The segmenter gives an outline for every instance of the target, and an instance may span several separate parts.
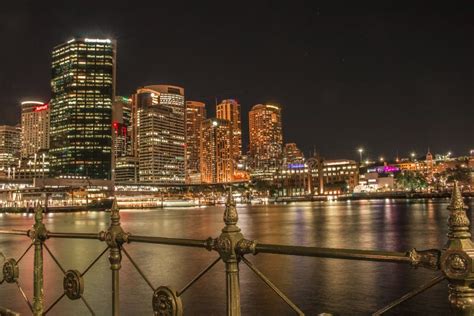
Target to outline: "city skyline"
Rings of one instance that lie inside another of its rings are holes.
[[[343,5],[314,4],[272,8],[264,4],[256,4],[253,14],[242,8],[217,6],[191,9],[163,7],[164,19],[155,26],[145,23],[119,23],[124,6],[119,1],[109,14],[104,14],[106,7],[101,4],[94,13],[59,6],[51,11],[44,7],[38,14],[51,14],[51,19],[45,20],[39,28],[29,20],[35,4],[23,6],[0,13],[3,19],[6,40],[25,35],[25,40],[18,42],[18,49],[0,52],[3,61],[23,58],[21,63],[5,62],[0,78],[1,96],[0,124],[19,123],[20,101],[31,99],[45,100],[49,99],[50,63],[49,50],[74,35],[107,36],[118,40],[117,95],[130,95],[137,87],[152,84],[175,84],[186,88],[188,100],[202,101],[210,106],[209,118],[214,116],[214,103],[226,99],[235,99],[241,104],[244,153],[248,147],[248,121],[246,115],[252,106],[261,103],[274,103],[283,107],[284,143],[296,142],[306,155],[314,148],[327,158],[343,157],[358,158],[357,148],[361,146],[375,153],[371,158],[385,157],[406,156],[413,151],[423,154],[429,146],[433,152],[452,152],[458,155],[466,154],[473,147],[469,139],[474,99],[472,85],[472,26],[468,21],[470,17],[463,3],[453,4],[407,7],[400,5],[389,13],[385,11],[394,4],[379,4],[369,10]],[[146,40],[147,26],[150,31],[173,18],[187,17],[190,11],[208,22],[196,25],[196,16],[175,28],[183,38],[177,39],[163,31],[161,41],[156,44]],[[212,17],[224,12],[239,19],[242,33],[235,23],[213,22]],[[66,22],[73,12],[83,18],[73,24]],[[289,16],[287,20],[279,19],[283,11]],[[64,26],[52,32],[56,22]],[[33,27],[38,33],[33,40],[31,36]],[[137,18],[132,10],[130,17],[134,22]],[[263,15],[269,23],[259,22]],[[197,48],[183,51],[182,46]],[[231,50],[222,49],[232,43]],[[27,70],[29,76],[20,76]]]

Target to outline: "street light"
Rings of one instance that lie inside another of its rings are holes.
[[[379,158],[380,162],[384,162],[384,157],[381,157]]]
[[[362,155],[364,151],[364,149],[363,148],[359,148],[358,150],[360,157],[360,163],[362,163]]]
[[[416,154],[413,152],[412,151],[411,156],[412,160],[414,160]]]

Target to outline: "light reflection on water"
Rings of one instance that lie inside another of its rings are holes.
[[[447,200],[431,200],[415,203],[403,200],[381,200],[377,201],[351,201],[323,203],[298,203],[286,205],[239,206],[239,225],[246,237],[264,243],[275,243],[337,248],[351,248],[405,251],[414,247],[418,249],[441,248],[445,241],[447,212]],[[435,276],[435,271],[414,270],[404,265],[260,254],[249,259],[308,314],[330,312],[345,315],[367,314]],[[132,234],[204,239],[210,236],[217,237],[222,227],[222,206],[207,208],[151,210],[122,210],[121,217],[124,229]],[[203,250],[135,243],[125,246],[155,286],[168,285],[179,290],[218,255]],[[182,296],[186,315],[223,315],[225,310],[225,283],[223,265],[219,264]],[[242,312],[246,315],[274,314],[279,315],[294,314],[262,282],[255,278],[246,266],[241,267]],[[151,314],[151,291],[124,255],[121,273],[121,300],[122,314]],[[93,241],[51,239],[47,243],[65,268],[83,270],[105,247],[104,243]],[[96,232],[107,229],[109,213],[88,212],[71,214],[48,214],[44,220],[48,229],[57,232]],[[106,255],[85,276],[85,297],[99,315],[110,314],[110,272]],[[443,283],[394,310],[393,314],[448,314],[446,283]],[[47,306],[62,293],[62,273],[45,253],[45,297]],[[27,314],[26,304],[22,301],[15,285],[3,284],[0,288],[0,305]],[[29,244],[26,238],[3,235],[0,239],[0,249],[9,257],[18,257]],[[28,229],[34,219],[30,215],[0,215],[0,229]],[[85,315],[87,311],[80,301],[63,300],[54,309],[53,315]],[[31,298],[32,252],[21,262],[21,283]]]

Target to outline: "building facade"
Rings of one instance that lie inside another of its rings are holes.
[[[313,193],[313,179],[309,168],[307,164],[303,162],[299,163],[290,163],[282,165],[277,171],[274,176],[274,183],[276,186],[276,192],[278,196],[290,197],[312,195]]]
[[[346,159],[324,160],[320,159],[319,162],[322,163],[322,168],[315,168],[313,171],[313,185],[320,185],[312,190],[315,192],[319,192],[319,194],[331,195],[335,195],[352,192],[359,182],[359,169],[356,161]]]
[[[232,131],[231,122],[227,120],[213,118],[203,121],[201,125],[200,167],[202,183],[221,183],[232,182],[234,179],[234,168],[232,144]]]
[[[49,149],[50,137],[50,109],[49,104],[37,101],[26,101],[21,103],[21,154],[22,158],[31,157],[39,153],[40,150],[45,150]]]
[[[234,164],[239,160],[242,154],[242,138],[241,115],[240,104],[236,100],[232,99],[227,99],[216,105],[216,117],[219,119],[227,120],[231,123],[231,127],[233,154]]]
[[[112,111],[112,132],[113,154],[113,177],[114,181],[119,183],[130,182],[134,183],[138,182],[138,163],[136,157],[133,156],[132,141],[132,113],[131,98],[120,96],[116,96],[113,104]]]
[[[257,176],[259,174],[265,177],[271,176],[272,170],[276,170],[281,165],[283,140],[282,129],[282,122],[281,109],[279,106],[267,104],[258,104],[253,107],[249,113],[249,150],[250,166],[253,170],[253,174]]]
[[[191,180],[198,176],[195,174],[200,172],[200,146],[201,128],[201,124],[207,117],[205,105],[204,103],[196,101],[186,101],[186,183],[196,182]]]
[[[50,150],[52,175],[60,178],[95,179],[110,180],[112,175],[112,107],[115,91],[115,74],[116,42],[108,39],[97,39],[81,38],[71,40],[54,48],[52,55],[52,73],[51,128],[50,132],[51,136]]]
[[[183,184],[185,180],[185,138],[186,134],[185,123],[185,105],[184,88],[166,85],[153,85],[140,88],[132,97],[133,142],[137,145],[135,149],[139,167],[139,180],[144,183],[165,184]]]
[[[12,178],[18,165],[18,161],[20,157],[21,143],[21,128],[18,126],[0,125],[0,176],[3,177]]]
[[[297,147],[296,143],[286,143],[283,149],[283,158],[284,164],[291,164],[304,163],[304,156],[301,150]]]

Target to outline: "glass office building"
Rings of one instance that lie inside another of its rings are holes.
[[[50,147],[51,163],[51,174],[58,178],[97,179],[111,180],[112,146],[112,107],[115,91],[115,68],[116,42],[108,39],[98,39],[82,38],[71,40],[54,48],[52,55],[52,77],[51,86],[52,90],[51,111]]]

